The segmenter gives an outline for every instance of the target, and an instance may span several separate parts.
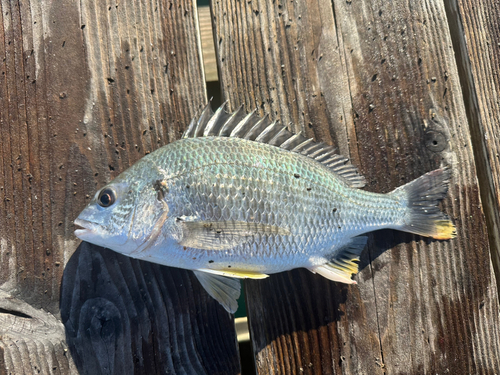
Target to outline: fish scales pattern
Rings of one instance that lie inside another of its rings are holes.
[[[252,239],[230,250],[202,251],[198,249],[189,249],[201,264],[209,258],[215,262],[203,265],[209,268],[218,269],[221,263],[232,263],[232,267],[236,266],[234,260],[239,259],[247,268],[255,263],[254,271],[265,271],[265,260],[276,260],[288,269],[291,261],[302,264],[315,256],[324,259],[334,255],[325,251],[338,246],[343,233],[352,234],[383,222],[394,223],[396,215],[401,217],[402,207],[400,202],[388,197],[350,189],[325,167],[310,160],[268,145],[235,138],[214,138],[185,139],[176,144],[177,148],[164,155],[160,153],[154,162],[159,168],[171,171],[166,178],[169,191],[177,200],[172,206],[171,215],[195,217],[203,221],[241,221],[268,224],[288,229],[292,235],[264,234],[255,234]]]

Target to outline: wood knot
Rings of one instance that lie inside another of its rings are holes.
[[[427,149],[433,152],[440,152],[446,149],[447,145],[447,140],[444,134],[438,131],[434,130],[430,130],[425,133],[424,138],[424,142]]]

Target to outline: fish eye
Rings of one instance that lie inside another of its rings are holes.
[[[116,198],[116,195],[113,189],[109,188],[105,188],[99,193],[98,200],[98,204],[103,207],[108,207],[115,203]]]

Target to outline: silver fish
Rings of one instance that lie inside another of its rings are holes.
[[[323,143],[317,143],[253,113],[246,115],[242,109],[230,114],[219,108],[214,114],[208,105],[200,116],[192,121],[181,139],[165,146],[144,157],[99,191],[74,222],[80,228],[74,234],[81,239],[113,250],[132,257],[170,266],[193,270],[203,287],[230,312],[235,312],[240,291],[239,278],[265,278],[270,274],[302,267],[336,282],[355,283],[351,276],[357,273],[360,255],[367,242],[366,232],[387,228],[395,229],[440,239],[455,237],[455,225],[438,209],[438,203],[447,193],[451,170],[445,168],[435,170],[387,194],[379,194],[360,190],[366,181],[344,157],[334,154],[333,148]]]

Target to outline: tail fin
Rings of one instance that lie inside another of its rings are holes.
[[[406,197],[410,212],[404,225],[401,230],[437,239],[444,240],[452,238],[456,236],[456,228],[449,218],[441,212],[438,206],[438,202],[444,198],[447,194],[451,171],[447,168],[442,168],[430,172],[394,190],[393,193],[400,194]]]

